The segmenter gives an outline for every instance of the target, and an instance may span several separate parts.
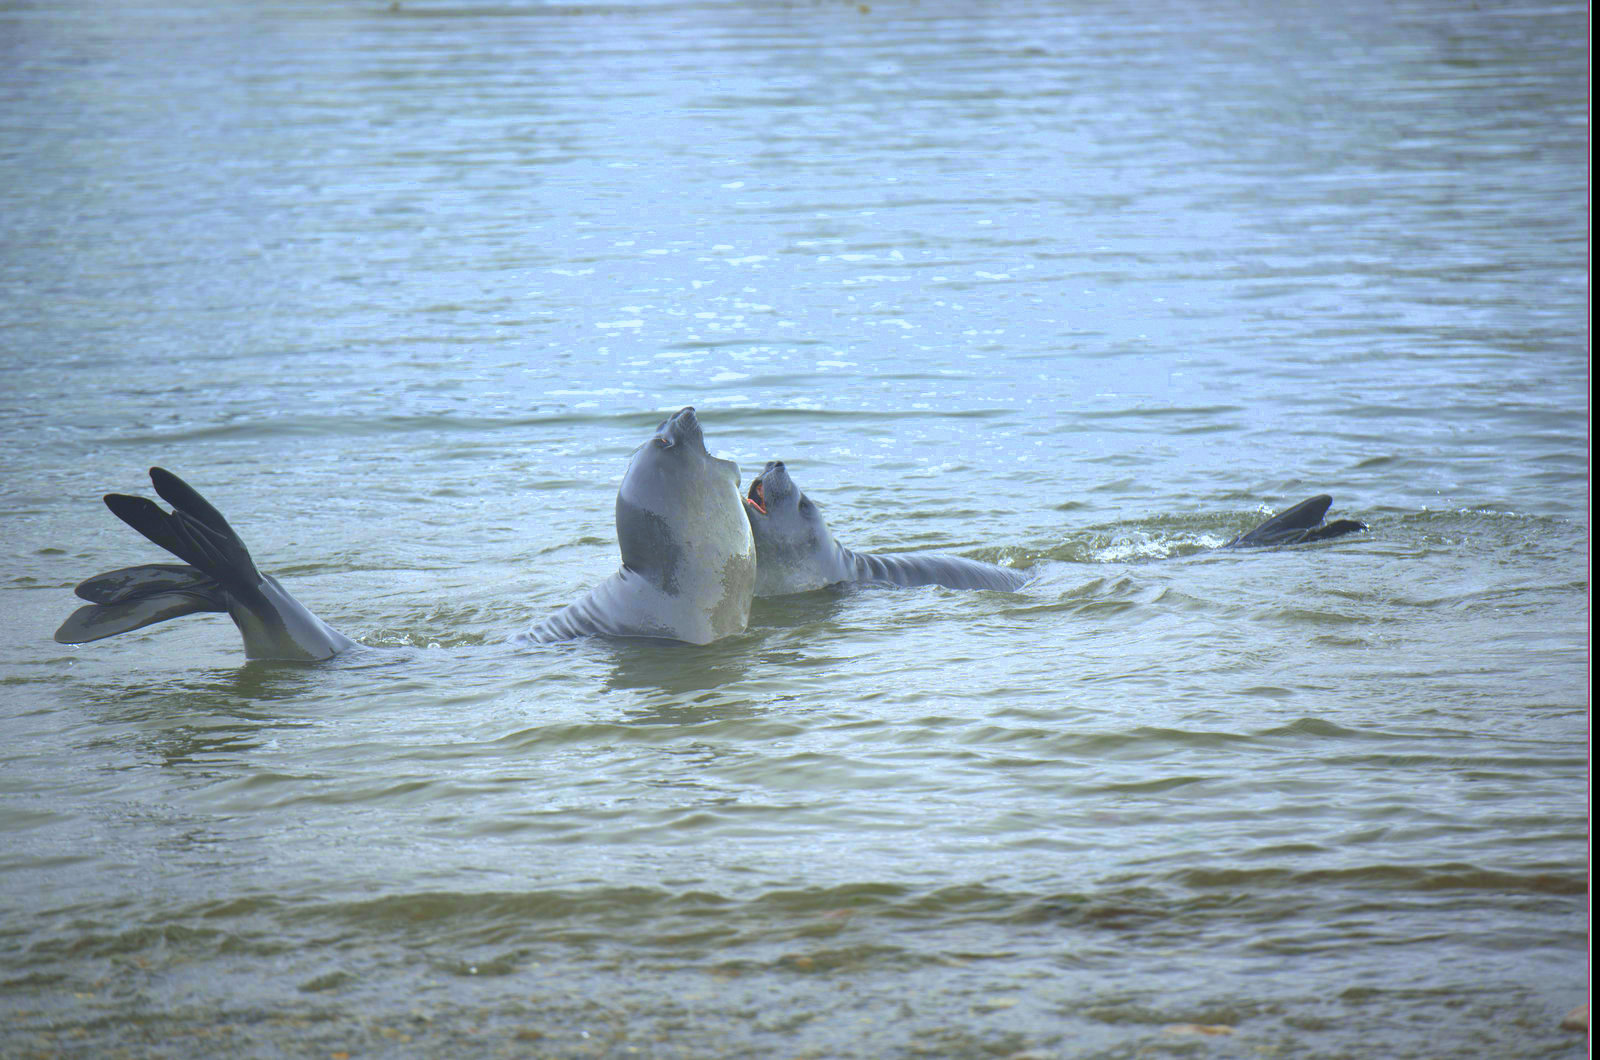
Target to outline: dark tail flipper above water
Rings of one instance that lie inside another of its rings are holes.
[[[1268,547],[1299,544],[1331,539],[1354,532],[1368,530],[1367,526],[1359,521],[1343,519],[1324,524],[1323,520],[1332,503],[1330,495],[1319,495],[1310,498],[1275,516],[1255,528],[1227,543],[1223,548]]]
[[[311,613],[268,575],[259,572],[243,542],[220,513],[183,480],[159,467],[149,472],[157,493],[175,509],[169,513],[147,498],[110,493],[103,498],[109,510],[141,534],[188,564],[157,564],[119,569],[88,579],[75,588],[77,595],[91,603],[71,614],[54,636],[60,643],[84,643],[188,614],[207,611],[228,613],[241,631],[249,658],[312,661],[324,660],[354,644]]]
[[[195,612],[225,612],[227,608],[218,585],[195,567],[159,564],[119,569],[84,581],[76,589],[77,596],[92,602],[73,613],[56,632],[55,640],[62,643],[83,643],[134,630],[153,623]]]

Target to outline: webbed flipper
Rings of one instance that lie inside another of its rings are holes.
[[[1269,519],[1260,525],[1222,546],[1226,548],[1267,547],[1289,545],[1325,540],[1368,529],[1366,525],[1354,520],[1341,519],[1324,525],[1323,520],[1332,503],[1331,496],[1324,494],[1311,497]]]
[[[219,511],[179,477],[161,468],[151,468],[150,477],[158,494],[174,507],[170,513],[145,497],[108,493],[103,500],[111,512],[148,539],[184,561],[186,565],[154,564],[122,568],[85,580],[76,587],[76,594],[91,603],[73,613],[55,633],[57,642],[81,644],[184,615],[204,611],[228,613],[242,634],[248,657],[317,662],[355,644],[313,615],[274,580],[258,571],[247,547]]]

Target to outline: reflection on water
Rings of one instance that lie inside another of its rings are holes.
[[[757,598],[752,604],[751,625],[752,629],[794,629],[803,632],[812,628],[829,629],[856,589],[834,587],[822,591],[777,597]]]
[[[673,642],[636,638],[611,642],[595,639],[591,649],[601,654],[609,670],[601,691],[640,690],[648,694],[643,698],[661,712],[657,722],[672,723],[679,708],[694,710],[700,704],[717,701],[716,691],[745,680],[749,666],[749,635],[740,635],[707,645],[681,645]]]
[[[121,681],[113,686],[86,689],[81,701],[96,725],[89,746],[104,742],[116,745],[131,742],[145,758],[170,766],[244,760],[278,731],[306,727],[310,722],[277,714],[276,705],[294,706],[316,687],[315,676],[301,672],[306,668],[275,665],[245,664],[234,670],[212,672],[203,679],[153,684],[137,681]]]

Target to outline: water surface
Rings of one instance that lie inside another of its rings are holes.
[[[3,5],[0,130],[0,476],[8,557],[0,656],[0,959],[6,1055],[1232,1056],[1577,1056],[1558,1020],[1588,993],[1588,14],[1583,6],[881,3]],[[592,641],[530,650],[514,636],[615,569],[612,499],[628,454],[667,412],[688,403],[747,478],[781,457],[852,548],[945,550],[1030,571],[1021,594],[856,590],[758,602],[747,633],[707,647]],[[199,616],[76,649],[50,641],[80,578],[159,557],[98,504],[102,492],[145,492],[148,465],[176,469],[229,514],[262,566],[365,649],[313,668],[247,662],[226,619]],[[1248,554],[1209,551],[1272,512],[1319,491],[1372,532],[1322,546]]]

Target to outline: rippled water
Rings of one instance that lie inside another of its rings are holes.
[[[0,625],[0,1051],[3,1055],[1376,1056],[1575,1056],[1584,1043],[1556,1025],[1588,993],[1588,25],[1584,6],[840,3],[465,5],[403,3],[0,5],[0,337],[5,622]],[[707,647],[596,641],[527,649],[512,638],[616,568],[612,500],[626,457],[667,411],[688,403],[748,478],[781,457],[852,548],[945,550],[1029,570],[1021,594],[862,590],[758,601],[748,633]],[[365,649],[313,668],[246,662],[226,619],[194,617],[77,649],[50,641],[84,576],[158,557],[98,504],[101,492],[146,492],[150,464],[177,469],[230,515],[262,566]],[[1253,553],[1209,552],[1271,511],[1321,491],[1372,532],[1317,547]]]

